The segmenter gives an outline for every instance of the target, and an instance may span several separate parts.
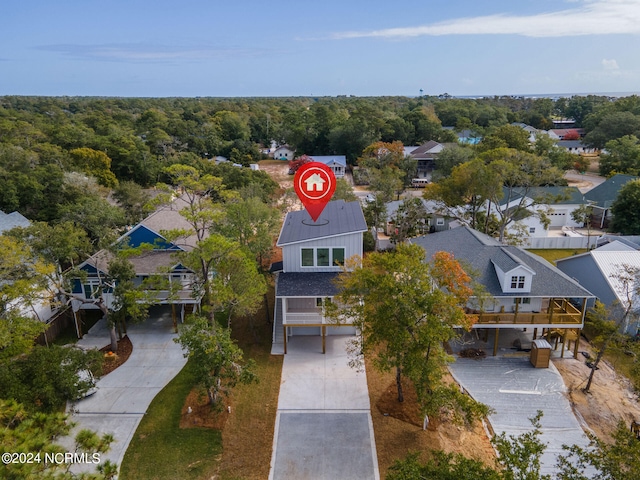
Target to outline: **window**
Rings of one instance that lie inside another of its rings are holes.
[[[304,267],[322,267],[339,266],[343,264],[345,259],[345,247],[339,247],[331,248],[327,247],[320,247],[316,248],[301,248],[301,265]]]
[[[301,250],[302,260],[302,266],[314,266],[314,253],[313,249],[306,248],[302,248]]]
[[[316,256],[317,260],[317,266],[322,267],[329,266],[330,264],[329,253],[329,248],[319,248],[316,250],[317,254]]]
[[[437,218],[436,221],[436,225],[438,226],[442,226],[446,223],[445,222],[444,218]]]
[[[518,287],[516,288],[523,289],[525,285],[525,277],[523,276],[519,276],[518,279]]]
[[[514,288],[523,289],[525,285],[525,277],[523,276],[512,276],[511,279],[511,288]]]
[[[529,229],[529,233],[532,234],[534,234],[536,229],[535,227],[530,227]]]
[[[344,263],[344,259],[345,253],[344,248],[333,248],[332,251],[333,265],[336,266],[343,265]]]
[[[514,298],[513,303],[516,304],[529,304],[531,303],[531,299],[528,297],[524,297],[526,298]]]

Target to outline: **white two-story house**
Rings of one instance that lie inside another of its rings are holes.
[[[283,259],[282,270],[277,273],[276,286],[276,301],[274,314],[273,353],[286,353],[287,338],[293,335],[317,335],[322,337],[323,353],[326,335],[355,333],[354,327],[347,323],[337,326],[331,324],[324,314],[324,305],[336,295],[337,291],[334,280],[341,270],[346,259],[355,255],[363,256],[363,234],[367,229],[363,213],[359,202],[330,201],[315,223],[306,210],[287,213],[276,246],[282,248]]]

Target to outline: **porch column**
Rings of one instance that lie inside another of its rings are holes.
[[[496,328],[495,330],[494,343],[493,356],[497,356],[498,347],[499,335],[499,328]]]
[[[175,334],[176,333],[178,332],[177,321],[176,316],[175,303],[172,303],[172,318],[174,330]]]
[[[568,329],[563,329],[563,338],[561,352],[561,358],[564,358],[565,344],[566,346],[567,339],[567,335]]]
[[[284,344],[284,354],[288,353],[287,352],[287,326],[285,325],[283,325],[283,330],[284,336],[283,334]]]
[[[520,299],[518,298],[516,298],[515,308],[513,322],[514,324],[517,323],[517,318],[519,309]]]
[[[322,353],[325,354],[326,352],[326,326],[324,325],[321,326],[322,346]]]
[[[537,333],[538,329],[536,328],[534,328],[533,333],[533,340],[537,339]]]
[[[554,303],[554,298],[550,298],[549,307],[549,324],[552,324],[553,322]]]
[[[576,333],[577,337],[575,341],[574,350],[574,359],[577,359],[578,357],[579,343],[580,339],[581,329],[577,328],[579,329],[576,329]]]

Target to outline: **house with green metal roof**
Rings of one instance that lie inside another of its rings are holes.
[[[640,177],[623,174],[616,174],[584,194],[585,200],[593,207],[592,224],[592,228],[604,229],[608,228],[612,218],[611,207],[616,199],[621,188],[627,183],[632,180],[636,180]]]
[[[491,207],[494,212],[497,208],[503,211],[509,209],[516,209],[520,211],[515,215],[513,222],[508,225],[507,230],[511,235],[519,234],[524,231],[529,238],[542,237],[547,237],[552,230],[580,228],[584,225],[575,221],[571,216],[572,212],[585,203],[583,195],[576,187],[560,186],[546,186],[525,189],[515,188],[510,191],[506,188],[502,199],[499,205]],[[524,244],[527,244],[526,238]]]

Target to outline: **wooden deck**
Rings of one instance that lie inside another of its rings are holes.
[[[472,313],[468,313],[468,315],[477,317],[475,325],[477,329],[480,326],[496,325],[505,326],[512,325],[516,326],[529,325],[581,325],[583,321],[583,315],[582,311],[564,299],[554,300],[551,303],[547,312],[508,312],[488,313],[484,312]]]

